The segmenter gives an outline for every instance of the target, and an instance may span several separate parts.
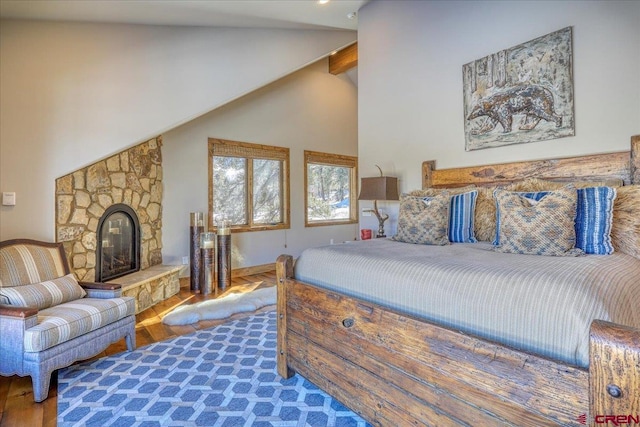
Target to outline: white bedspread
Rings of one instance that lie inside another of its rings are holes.
[[[306,249],[295,264],[295,279],[314,284],[373,302],[517,348],[583,367],[589,366],[588,343],[590,324],[595,318],[640,328],[640,260],[621,253],[606,256],[556,257],[497,253],[486,243],[427,246],[396,242],[389,239],[375,239],[366,241]]]

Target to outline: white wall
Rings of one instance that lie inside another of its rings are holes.
[[[307,247],[330,244],[330,238],[337,242],[354,239],[357,234],[357,224],[304,228],[304,167],[303,150],[311,150],[353,156],[357,155],[357,89],[345,75],[335,76],[328,74],[328,60],[324,59],[285,78],[164,134],[163,140],[164,192],[163,217],[163,257],[166,264],[179,264],[182,257],[189,255],[189,212],[208,212],[208,137],[286,147],[290,148],[291,229],[232,234],[233,255],[232,268],[253,266],[274,263],[278,255],[285,253],[296,256]]]
[[[435,159],[439,168],[627,150],[631,136],[640,132],[640,1],[378,1],[374,0],[359,11],[358,45],[359,49],[359,160],[361,176],[376,175],[374,164],[379,164],[386,174],[399,176],[402,192],[421,186],[421,161]],[[560,139],[465,152],[463,112],[462,65],[471,61],[568,26],[573,26],[574,75],[576,136]],[[387,205],[397,211],[397,203]],[[370,221],[362,222],[371,229]]]
[[[157,135],[296,70],[355,40],[355,32],[212,28],[66,23],[2,20],[0,25],[0,190],[17,192],[17,206],[0,208],[0,240],[18,237],[54,240],[54,179]]]

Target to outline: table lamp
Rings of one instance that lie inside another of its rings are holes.
[[[361,178],[361,185],[358,200],[374,200],[374,208],[364,212],[373,212],[379,222],[379,229],[376,238],[386,237],[384,229],[384,223],[389,217],[387,214],[381,215],[376,204],[378,200],[399,200],[397,178],[393,177],[384,176],[380,167],[376,165],[380,172],[380,177]]]

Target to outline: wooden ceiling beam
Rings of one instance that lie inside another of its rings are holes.
[[[358,63],[358,57],[357,42],[346,47],[334,54],[329,57],[329,73],[336,75],[343,73],[354,67],[356,67]]]

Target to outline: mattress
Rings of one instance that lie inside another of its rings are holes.
[[[296,261],[294,275],[297,280],[372,302],[455,329],[519,349],[581,367],[587,367],[589,362],[589,330],[592,320],[599,319],[640,328],[640,260],[622,253],[602,256],[560,257],[498,253],[493,251],[490,243],[454,244],[443,246],[414,245],[385,238],[306,249]]]

